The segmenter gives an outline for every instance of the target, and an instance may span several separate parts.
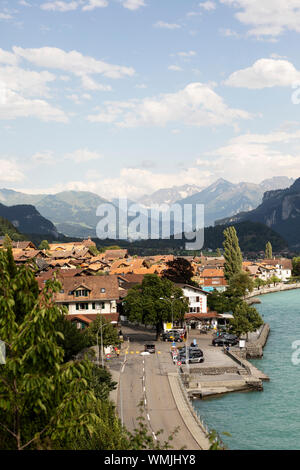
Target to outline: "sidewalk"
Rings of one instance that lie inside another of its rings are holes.
[[[206,431],[200,421],[191,410],[192,405],[187,402],[188,398],[186,399],[182,390],[179,383],[179,378],[177,373],[168,373],[169,384],[176,404],[178,410],[186,426],[199,446],[201,450],[209,450],[210,444]]]

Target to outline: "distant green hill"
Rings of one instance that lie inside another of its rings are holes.
[[[59,234],[53,223],[48,220],[39,213],[33,205],[23,204],[11,206],[6,206],[0,203],[0,216],[9,221],[22,233],[34,233],[54,236],[52,237],[58,238]]]
[[[233,224],[236,229],[241,249],[244,254],[257,253],[265,250],[266,243],[270,240],[274,252],[288,251],[288,243],[277,233],[263,224],[245,221],[241,223]],[[94,239],[98,247],[103,247],[111,245],[118,245],[122,248],[127,248],[130,254],[145,255],[172,253],[178,254],[185,252],[185,243],[184,239],[175,239],[172,237],[169,239],[154,239],[142,240],[131,242],[123,240],[118,240],[108,239],[102,240]],[[215,250],[222,247],[224,238],[223,231],[229,225],[219,226],[213,227],[206,227],[204,233],[204,242],[203,251],[210,249]]]
[[[89,236],[96,236],[96,226],[100,219],[96,215],[96,211],[99,205],[108,202],[96,194],[86,191],[66,191],[51,195],[47,194],[42,194],[32,195],[6,189],[0,189],[0,201],[4,204],[8,206],[19,204],[30,204],[34,205],[41,215],[52,222],[56,227],[58,231],[70,237],[77,237],[81,238]],[[32,233],[36,233],[34,230]]]
[[[14,241],[23,241],[27,239],[27,237],[19,232],[10,221],[2,217],[0,217],[0,237],[3,238],[6,234]]]

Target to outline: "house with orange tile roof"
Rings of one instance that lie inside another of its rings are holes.
[[[61,292],[55,294],[55,302],[68,308],[69,315],[74,315],[78,314],[85,315],[95,315],[100,314],[104,315],[111,314],[117,314],[117,301],[119,300],[120,294],[119,285],[117,276],[86,276],[72,277],[68,276],[60,279],[62,286]]]

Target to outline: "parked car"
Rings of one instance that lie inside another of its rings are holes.
[[[188,348],[188,353],[189,357],[194,357],[192,356],[198,355],[203,356],[203,351],[201,349],[197,348]],[[186,356],[186,352],[185,348],[181,348],[183,349],[180,349],[177,356],[180,358],[180,357],[184,357]]]
[[[166,332],[162,334],[162,338],[164,341],[168,341],[173,342],[173,341],[178,342],[182,342],[183,340],[179,333],[171,332]]]
[[[212,345],[217,346],[233,346],[237,344],[238,344],[238,337],[234,335],[226,333],[225,333],[217,337],[212,340]]]
[[[152,344],[145,344],[144,349],[145,352],[148,352],[152,354],[155,353],[155,345],[151,343]]]
[[[202,363],[204,362],[204,358],[203,353],[201,350],[196,350],[198,351],[194,351],[188,358],[188,363]],[[178,359],[182,364],[186,364],[187,363],[187,359],[185,355],[180,355],[178,358]]]

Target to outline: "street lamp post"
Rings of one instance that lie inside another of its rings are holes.
[[[173,307],[174,301],[185,298],[181,296],[177,298],[173,297],[175,296],[173,294],[170,298],[166,298],[160,297],[160,300],[164,300],[170,302],[171,306],[172,323],[172,329],[173,327],[174,318],[173,311]]]
[[[102,316],[101,318],[101,324],[97,331],[96,336],[97,341],[97,345],[98,357],[97,364],[99,367],[99,358],[100,354],[98,338],[99,334],[99,331],[101,331],[101,362],[102,368],[104,367],[103,350],[103,328],[109,324],[102,324]]]

